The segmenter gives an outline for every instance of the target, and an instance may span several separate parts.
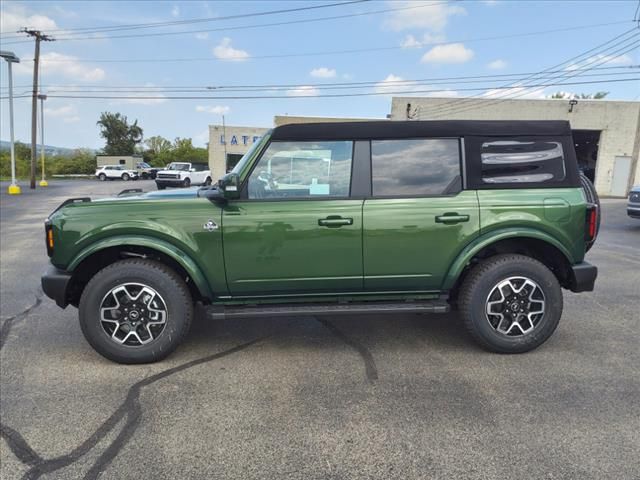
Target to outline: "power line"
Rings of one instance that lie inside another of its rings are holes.
[[[47,94],[49,98],[86,99],[105,99],[110,100],[114,99],[133,100],[206,100],[210,99],[221,100],[249,100],[268,99],[333,98],[358,97],[387,95],[402,95],[406,94],[448,92],[447,89],[414,90],[396,91],[390,91],[385,89],[382,91],[330,94],[306,96],[302,95],[270,95],[248,96],[216,96],[212,95],[188,96],[146,95],[64,95]],[[574,85],[618,83],[623,82],[636,81],[640,81],[640,76],[636,78],[630,78],[597,80],[565,83],[547,83],[535,85],[531,85],[531,87],[542,87]],[[459,89],[459,91],[484,91],[490,87],[483,86]],[[495,87],[495,89],[509,89],[513,87]],[[24,98],[29,96],[24,95],[22,96],[14,96],[14,98]],[[0,97],[0,99],[6,99],[6,97]]]
[[[225,16],[189,19],[160,22],[153,22],[134,24],[119,25],[100,27],[86,27],[72,28],[49,30],[50,33],[65,34],[69,32],[85,33],[96,33],[112,31],[118,31],[159,27],[221,21],[273,15],[321,9],[344,6],[361,3],[369,2],[372,0],[350,0],[336,3],[317,5],[286,9],[256,12]],[[22,38],[20,35],[13,35],[7,36],[0,32],[0,36],[4,35],[7,38]]]
[[[545,30],[502,35],[460,39],[441,42],[434,42],[418,47],[408,48],[400,45],[326,51],[305,52],[284,54],[250,55],[244,58],[248,60],[255,60],[335,55],[353,54],[397,50],[404,50],[408,51],[419,50],[424,47],[432,47],[457,43],[468,43],[516,38],[587,29],[632,23],[628,20],[584,25]],[[215,57],[189,57],[185,58],[148,58],[126,59],[93,59],[89,58],[59,59],[46,60],[49,62],[62,63],[74,61],[80,61],[96,63],[171,63],[229,61],[216,59]]]
[[[344,90],[377,88],[411,88],[419,86],[429,86],[442,84],[447,85],[451,88],[455,85],[462,84],[494,82],[502,81],[501,79],[489,80],[465,80],[456,82],[420,81],[412,81],[399,83],[391,82],[379,82],[375,84],[351,85],[347,86],[331,85],[321,85],[315,86],[302,84],[289,86],[240,88],[227,87],[214,89],[222,93],[238,92],[284,91],[299,88],[312,88],[320,90]],[[47,93],[152,93],[206,93],[214,90],[206,87],[152,87],[148,88],[142,87],[132,87],[124,89],[106,88],[100,88],[48,87]],[[627,72],[596,73],[581,75],[581,77],[603,77],[636,75],[640,72],[640,68],[636,67]],[[538,81],[553,80],[552,76],[548,78],[543,76],[538,78]]]
[[[628,41],[630,39],[635,39],[637,32],[634,27],[616,36],[609,40],[581,53],[532,75],[527,76],[514,83],[506,84],[502,87],[528,87],[527,82],[532,82],[537,81],[537,77],[554,69],[565,68],[564,66],[574,63],[585,57],[599,54],[609,50],[611,48],[617,46],[620,42],[601,50],[604,47],[626,36],[631,33],[632,34],[629,38],[625,38],[622,42]],[[437,108],[433,113],[440,114],[452,109],[460,109],[464,104],[474,103],[474,97],[478,98],[479,94],[459,101],[454,101],[447,102]]]
[[[59,35],[59,40],[73,41],[76,40],[101,40],[106,38],[112,39],[169,36],[200,33],[206,33],[220,31],[238,30],[256,28],[290,25],[294,24],[311,23],[332,20],[351,18],[370,15],[429,7],[435,5],[446,3],[448,2],[445,0],[431,3],[398,8],[376,10],[324,17],[276,22],[272,23],[259,24],[229,27],[225,27],[213,29],[165,32],[158,32],[137,34],[92,36],[84,37],[72,37]],[[13,42],[3,42],[4,45],[26,43],[23,41],[15,41]]]
[[[492,105],[501,103],[505,101],[518,98],[535,93],[544,89],[539,85],[527,85],[523,90],[516,93],[508,91],[522,87],[519,86],[507,88],[501,96],[488,97],[480,104],[476,106],[479,108],[485,108]],[[640,44],[639,41],[630,46],[625,46],[621,52],[619,49],[611,54],[608,59],[602,59],[595,65],[617,58],[634,49]],[[455,107],[447,112],[435,112],[437,116],[448,115],[455,115],[477,107],[474,105],[467,105],[456,109]],[[554,79],[559,82],[573,78],[581,74],[578,73],[571,73]],[[555,83],[556,86],[563,85],[569,85],[572,83]],[[628,79],[631,81],[640,80],[640,79]]]

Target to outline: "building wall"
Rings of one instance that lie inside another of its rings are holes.
[[[212,172],[212,176],[216,180],[226,174],[226,154],[243,154],[247,152],[255,142],[259,140],[269,129],[267,128],[247,127],[226,125],[223,129],[223,125],[209,125],[209,166]]]
[[[129,169],[134,169],[137,163],[143,161],[143,157],[135,155],[133,156],[121,155],[123,156],[117,156],[97,155],[96,158],[97,166],[99,167],[109,165],[122,165]],[[121,163],[121,159],[125,161],[124,163]]]
[[[413,118],[423,120],[465,119],[476,120],[569,120],[573,129],[596,130],[601,131],[596,171],[595,189],[602,195],[610,194],[614,160],[616,156],[632,156],[632,166],[629,184],[640,184],[640,161],[638,161],[638,146],[640,142],[640,102],[596,100],[580,100],[569,113],[569,100],[540,100],[520,99],[497,101],[493,100],[473,99],[473,103],[461,99],[413,97],[394,97],[392,101],[391,120],[407,120],[407,104],[411,104],[410,114]],[[458,112],[451,108],[454,103],[468,106]],[[474,104],[474,108],[467,107]]]

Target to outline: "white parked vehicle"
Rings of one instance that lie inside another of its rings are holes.
[[[158,189],[161,190],[168,186],[179,187],[189,187],[192,185],[211,185],[212,182],[211,173],[207,164],[180,162],[172,162],[164,169],[157,172],[155,181]]]
[[[108,180],[121,179],[125,181],[134,180],[138,180],[138,173],[136,170],[128,169],[123,166],[119,165],[106,165],[97,169],[95,175],[99,180],[104,181]]]

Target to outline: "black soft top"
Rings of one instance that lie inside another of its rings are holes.
[[[288,141],[301,140],[345,140],[438,137],[484,136],[564,136],[572,134],[569,121],[475,121],[471,120],[425,121],[401,121],[381,120],[379,121],[340,122],[289,124],[277,127],[272,130],[271,139]]]

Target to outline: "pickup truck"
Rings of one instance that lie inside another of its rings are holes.
[[[70,199],[55,210],[45,223],[45,239],[51,266],[42,278],[43,291],[61,307],[78,306],[81,326],[87,341],[103,356],[121,363],[140,363],[161,360],[175,349],[189,331],[196,301],[203,305],[210,318],[305,316],[356,314],[438,313],[457,310],[469,332],[483,348],[498,353],[522,353],[542,345],[555,331],[563,311],[562,288],[581,293],[594,289],[598,269],[584,260],[596,238],[599,224],[598,198],[591,182],[579,173],[569,122],[557,121],[374,121],[370,122],[283,125],[266,134],[217,185],[175,192],[135,193],[115,199]],[[180,164],[168,171],[194,173]]]
[[[208,165],[199,163],[176,162],[171,162],[165,169],[157,171],[155,179],[157,187],[160,191],[168,186],[189,188],[192,185],[202,185],[206,186],[211,185],[212,181],[211,174]]]

